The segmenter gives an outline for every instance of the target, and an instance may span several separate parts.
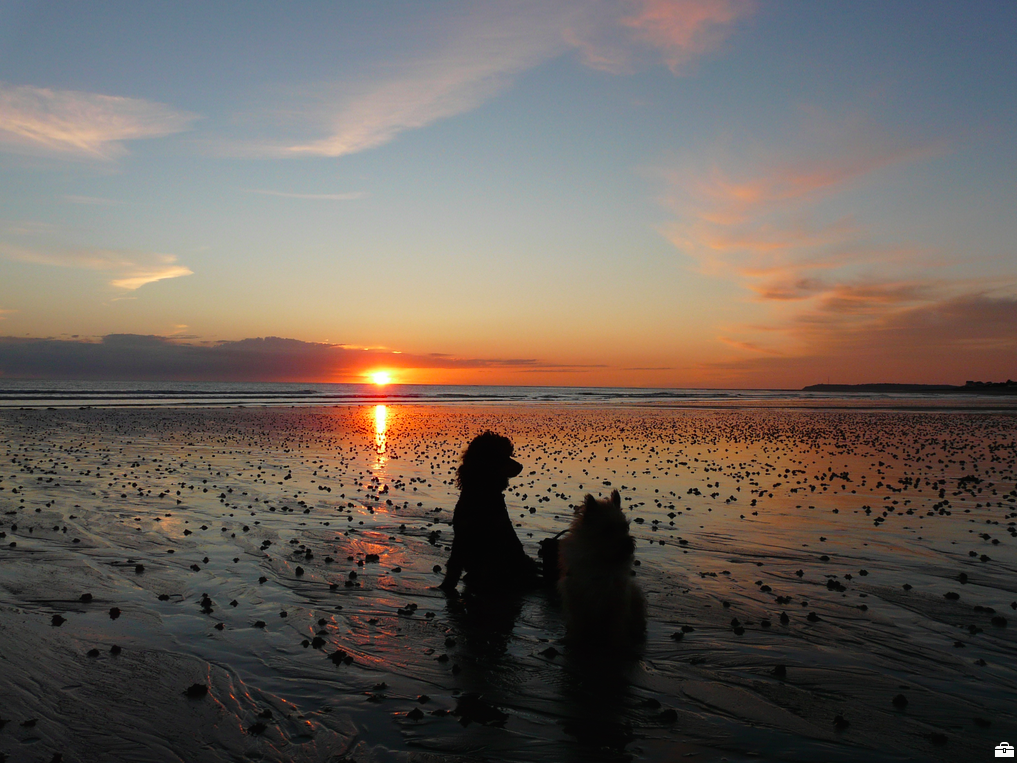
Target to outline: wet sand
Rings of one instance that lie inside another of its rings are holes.
[[[981,760],[1002,740],[1016,741],[1017,543],[1017,416],[1007,412],[609,409],[529,406],[3,410],[0,417],[0,760],[23,761],[303,761],[564,760],[823,761]],[[575,655],[566,647],[559,603],[545,590],[495,603],[436,591],[452,539],[453,469],[468,439],[488,427],[512,437],[525,468],[506,494],[521,540],[535,557],[538,541],[565,528],[582,495],[620,490],[637,545],[638,577],[649,606],[649,631],[641,656]]]

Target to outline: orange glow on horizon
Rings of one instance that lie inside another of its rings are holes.
[[[368,376],[372,383],[378,386],[384,386],[390,384],[392,381],[392,374],[388,371],[378,370],[369,372]]]

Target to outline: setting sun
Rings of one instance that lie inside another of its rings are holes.
[[[369,374],[369,377],[372,383],[379,386],[391,383],[392,379],[391,373],[384,371],[374,371]]]

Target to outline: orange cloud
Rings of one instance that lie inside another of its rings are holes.
[[[620,23],[631,30],[635,38],[657,49],[666,64],[674,74],[682,74],[693,60],[717,48],[731,33],[735,22],[748,15],[755,9],[755,3],[750,0],[635,0],[628,5],[635,6],[634,12],[622,18]]]
[[[966,364],[981,370],[974,376],[1012,375],[1002,357],[1017,344],[1017,322],[1005,322],[1015,311],[1014,284],[950,277],[950,255],[895,243],[881,242],[850,214],[825,219],[819,202],[875,177],[881,170],[942,153],[942,143],[891,144],[864,131],[837,139],[845,147],[835,154],[807,142],[796,147],[796,160],[772,162],[763,168],[751,161],[739,160],[737,172],[726,172],[717,166],[689,177],[670,172],[663,201],[676,218],[662,231],[702,274],[739,283],[757,316],[752,323],[724,326],[716,340],[732,351],[726,360],[699,365],[698,372],[721,383],[754,386],[800,386],[835,376],[838,381],[957,381]]]
[[[704,365],[700,371],[735,385],[798,387],[831,379],[841,383],[872,383],[876,382],[961,384],[968,380],[1003,380],[1014,377],[1014,360],[1017,355],[1017,297],[974,292],[871,315],[870,319],[848,330],[835,321],[832,325],[815,324],[802,326],[805,345],[798,352],[778,357],[751,357]]]

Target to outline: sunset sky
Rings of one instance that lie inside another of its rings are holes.
[[[959,383],[1017,376],[1017,2],[683,0],[444,2],[0,2],[0,373],[2,377],[363,381],[371,370],[388,369],[399,382],[792,388],[819,382]]]

